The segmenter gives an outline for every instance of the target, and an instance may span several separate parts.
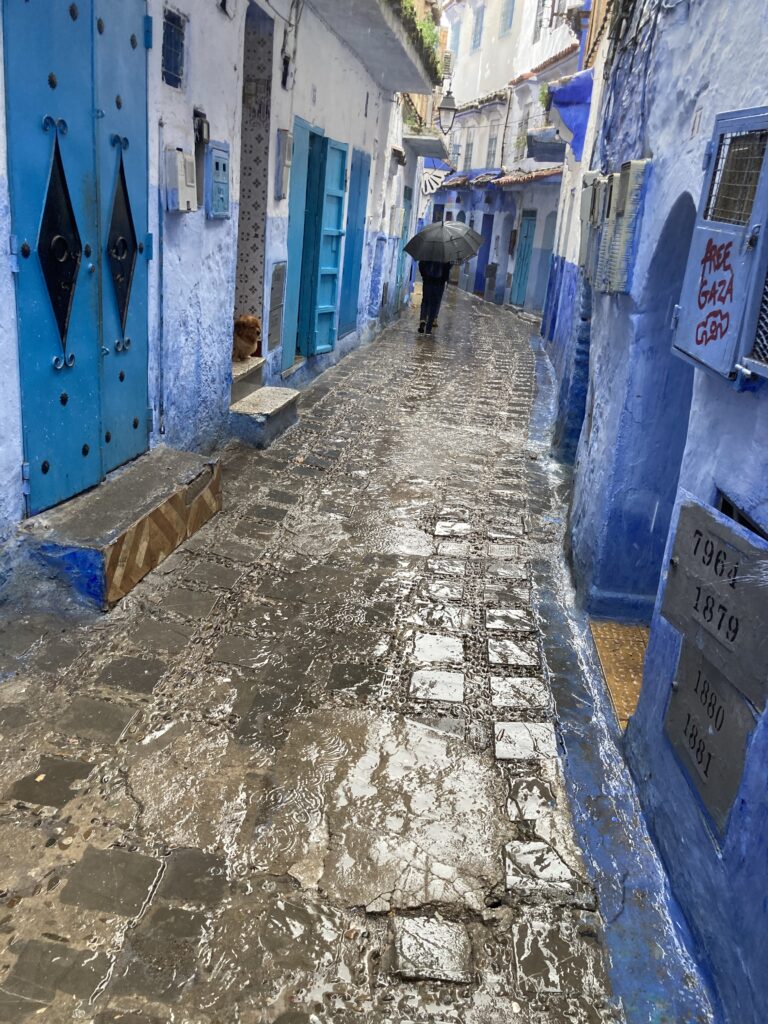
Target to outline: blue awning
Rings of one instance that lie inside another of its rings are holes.
[[[552,105],[556,110],[565,126],[572,134],[570,144],[576,160],[581,161],[590,109],[593,81],[593,69],[591,68],[574,75],[560,84],[551,82],[549,89]]]

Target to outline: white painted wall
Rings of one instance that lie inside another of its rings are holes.
[[[11,229],[10,204],[8,181],[4,77],[2,70],[2,23],[0,19],[0,542],[23,513],[21,470],[23,457],[17,325],[16,320],[15,285],[9,249]]]

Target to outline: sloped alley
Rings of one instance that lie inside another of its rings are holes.
[[[606,718],[584,679],[568,690],[566,672],[582,672],[559,552],[566,481],[549,475],[545,443],[529,425],[537,378],[528,322],[453,291],[433,339],[417,337],[412,313],[322,376],[301,395],[301,422],[264,453],[237,446],[224,450],[224,510],[133,591],[116,611],[98,618],[72,607],[65,620],[5,606],[2,723],[0,833],[0,1021],[215,1024],[398,1022],[453,1024],[544,1024],[635,1020],[708,1021],[708,1003],[665,910],[663,877],[644,833]],[[584,796],[590,755],[605,769],[599,796]],[[594,852],[588,835],[606,819],[610,824]],[[622,867],[615,843],[631,848]],[[645,1005],[628,1005],[639,990]]]

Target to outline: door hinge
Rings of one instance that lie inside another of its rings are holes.
[[[9,239],[10,267],[12,273],[19,273],[18,254],[18,239],[16,235],[10,235]]]
[[[29,483],[30,479],[30,467],[28,462],[23,462],[21,466],[22,486],[22,495],[28,496],[30,492],[30,487]]]
[[[678,304],[673,307],[670,323],[670,327],[673,331],[677,329],[679,322],[681,308]]]
[[[144,20],[144,42],[145,48],[150,49],[153,47],[153,17],[150,15],[145,15]]]
[[[711,160],[714,149],[713,141],[711,139],[706,145],[702,161],[702,170],[706,171]]]
[[[144,254],[146,260],[152,260],[154,257],[154,241],[152,233],[147,233],[145,237],[144,246]]]

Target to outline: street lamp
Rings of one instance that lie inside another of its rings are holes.
[[[438,121],[440,129],[444,135],[448,135],[452,129],[457,110],[457,105],[449,85],[448,91],[443,97],[438,107]]]

